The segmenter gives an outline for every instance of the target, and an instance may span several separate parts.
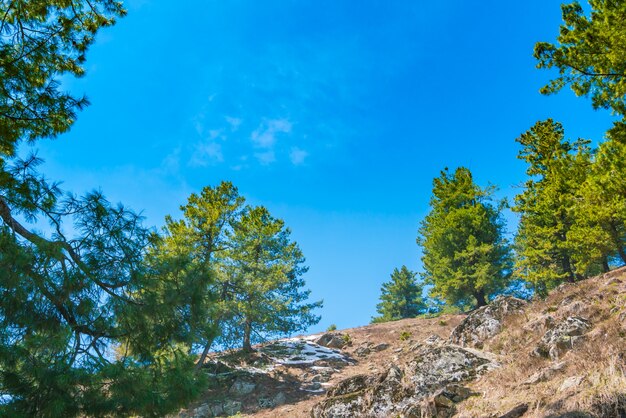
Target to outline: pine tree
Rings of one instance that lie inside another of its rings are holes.
[[[626,43],[626,4],[622,1],[589,0],[591,13],[587,14],[578,1],[562,5],[563,24],[560,29],[556,44],[541,42],[536,44],[534,54],[538,61],[538,68],[557,68],[560,75],[541,90],[545,94],[553,94],[568,84],[577,95],[591,95],[593,108],[610,108],[616,113],[626,116],[626,51],[623,47]]]
[[[159,312],[158,306],[149,303],[158,282],[152,280],[144,261],[151,232],[143,226],[141,217],[120,205],[111,205],[99,191],[80,197],[66,194],[38,172],[39,159],[32,157],[21,159],[15,154],[20,142],[55,136],[68,130],[87,101],[59,90],[61,76],[82,76],[86,51],[100,28],[111,25],[125,13],[120,3],[112,0],[62,0],[27,1],[3,2],[0,49],[0,416],[22,417],[125,416],[162,416],[188,402],[202,389],[202,377],[193,372],[193,360],[187,348],[168,339],[155,323],[146,320],[148,311]],[[116,346],[122,354],[117,360],[110,354]]]
[[[407,318],[413,318],[427,310],[427,307],[422,297],[422,286],[416,280],[417,273],[410,271],[406,266],[402,266],[400,270],[396,269],[392,272],[390,281],[382,284],[381,291],[380,302],[377,306],[377,311],[380,315],[372,318],[372,323],[392,321]]]
[[[458,168],[452,175],[446,170],[434,180],[433,195],[430,202],[431,210],[421,224],[417,241],[423,248],[424,280],[433,285],[432,296],[444,299],[449,304],[463,307],[468,305],[481,306],[486,304],[488,297],[504,288],[509,280],[511,263],[510,249],[504,235],[504,225],[501,218],[502,201],[494,206],[491,196],[492,190],[479,188],[474,182],[470,171],[465,168]]]
[[[580,197],[576,204],[576,214],[577,222],[573,225],[570,235],[576,247],[577,267],[588,276],[597,273],[600,268],[605,272],[609,270],[614,263],[621,264],[626,263],[626,178],[626,129],[624,123],[616,123],[615,127],[610,130],[606,141],[600,144],[587,177],[580,189]]]
[[[175,221],[171,216],[166,216],[163,234],[155,243],[152,253],[151,262],[155,269],[154,275],[163,283],[161,303],[173,306],[174,317],[160,320],[161,324],[171,324],[169,332],[191,345],[199,347],[202,351],[198,365],[203,363],[211,347],[220,336],[222,323],[233,309],[230,302],[232,298],[232,285],[227,277],[221,274],[221,264],[231,243],[233,225],[240,217],[245,200],[231,182],[223,182],[215,187],[204,187],[200,194],[192,194],[185,205],[181,206],[183,218]]]
[[[594,270],[595,266],[586,262],[585,257],[592,257],[576,250],[577,245],[572,236],[572,230],[579,220],[577,216],[580,197],[580,185],[584,183],[588,176],[591,164],[591,153],[586,140],[569,141],[565,139],[562,125],[549,119],[537,123],[528,131],[520,136],[516,141],[523,146],[518,157],[528,163],[527,173],[530,178],[525,184],[523,192],[516,197],[516,204],[513,209],[521,214],[519,228],[516,238],[516,268],[517,274],[531,284],[538,292],[543,293],[565,280],[572,282],[584,278],[584,271],[577,269],[577,265],[588,265],[587,269]]]
[[[244,350],[252,350],[252,342],[259,342],[274,336],[288,335],[297,331],[301,331],[318,322],[320,317],[313,314],[313,310],[322,306],[322,301],[306,303],[311,291],[301,289],[305,283],[301,276],[309,269],[303,265],[304,257],[297,243],[290,240],[290,230],[286,228],[283,221],[272,217],[265,207],[248,207],[235,225],[228,255],[224,261],[225,275],[229,277],[233,287],[232,297],[236,304],[235,315],[229,320],[224,333],[226,338],[233,340],[239,339]]]

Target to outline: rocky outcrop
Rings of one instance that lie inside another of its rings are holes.
[[[526,301],[510,296],[498,296],[491,304],[482,307],[470,313],[453,331],[450,338],[450,342],[466,347],[471,347],[482,348],[484,341],[496,335],[501,331],[503,319],[508,315],[521,312],[526,305]]]
[[[321,346],[336,349],[340,349],[346,347],[350,342],[350,338],[345,334],[340,333],[336,332],[330,332],[324,334],[317,339],[315,343]]]
[[[532,353],[537,356],[546,357],[556,361],[562,354],[574,347],[591,328],[591,324],[586,318],[575,317],[569,317],[562,321],[556,324],[544,334],[539,343]]]
[[[449,344],[440,345],[424,344],[414,352],[414,360],[402,368],[392,364],[384,373],[373,375],[360,375],[351,377],[341,382],[329,391],[325,399],[314,407],[311,414],[312,418],[371,417],[385,417],[397,415],[404,417],[448,417],[454,412],[454,404],[469,397],[472,393],[459,384],[473,379],[485,371],[497,366],[496,362],[486,354]]]

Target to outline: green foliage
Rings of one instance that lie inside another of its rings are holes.
[[[298,245],[289,238],[291,233],[282,220],[272,217],[265,207],[246,207],[233,229],[229,249],[223,263],[223,272],[233,283],[232,299],[236,305],[232,315],[222,332],[225,338],[232,340],[240,338],[244,349],[250,350],[252,342],[261,342],[271,336],[287,335],[305,329],[319,321],[320,317],[313,314],[313,310],[322,306],[322,302],[306,303],[311,291],[302,289],[305,283],[301,276],[309,269],[303,265],[305,259]]]
[[[424,277],[426,282],[433,285],[432,296],[444,299],[449,304],[459,306],[470,304],[480,306],[486,304],[488,295],[501,291],[507,284],[510,276],[511,260],[509,245],[504,237],[504,225],[500,215],[505,202],[500,202],[496,205],[492,204],[492,189],[482,189],[475,184],[469,169],[459,168],[452,174],[445,170],[434,180],[433,195],[430,202],[431,210],[427,217],[422,221],[417,241],[423,248]]]
[[[590,0],[591,11],[590,15],[586,15],[581,5],[577,2],[562,5],[563,24],[560,29],[556,44],[541,42],[536,44],[534,54],[538,61],[537,68],[558,68],[559,76],[541,89],[542,94],[556,93],[568,84],[577,95],[591,96],[593,108],[609,108],[622,115],[626,115],[626,48],[626,4],[622,1]]]
[[[0,405],[0,415],[17,416],[68,417],[81,415],[100,416],[116,411],[121,414],[162,415],[189,401],[203,386],[188,366],[193,362],[184,349],[172,344],[160,346],[151,345],[159,331],[143,322],[143,310],[150,308],[147,296],[152,289],[142,260],[151,232],[143,227],[139,216],[121,206],[113,207],[97,192],[81,198],[65,196],[36,172],[37,159],[31,158],[11,166],[2,165],[0,190],[0,395],[7,396]],[[49,223],[48,233],[32,232],[15,216]],[[113,346],[126,344],[128,355],[116,360],[110,353]],[[162,390],[158,397],[153,396],[153,387]],[[175,381],[181,381],[178,386],[168,387]],[[126,390],[131,380],[133,390]]]
[[[345,344],[348,345],[352,345],[352,339],[350,335],[346,333],[347,334],[343,334],[342,338]]]
[[[577,206],[581,199],[580,185],[586,181],[591,167],[591,153],[586,140],[569,141],[565,139],[562,125],[549,119],[535,124],[532,128],[516,140],[523,146],[518,156],[528,164],[527,173],[529,177],[524,186],[524,191],[515,198],[516,204],[513,210],[521,214],[519,229],[516,238],[516,274],[531,284],[541,295],[565,280],[572,282],[583,277],[586,272],[594,272],[598,265],[587,261],[594,256],[581,250],[572,235],[573,228],[580,220]]]
[[[82,76],[86,52],[100,28],[112,25],[117,17],[126,14],[120,2],[112,0],[57,0],[31,1],[3,1],[1,9],[2,16],[0,46],[0,155],[13,157],[18,140],[34,141],[44,137],[52,137],[67,131],[76,118],[76,112],[87,104],[86,98],[76,98],[59,90],[59,78],[64,75]]]
[[[331,324],[331,326],[330,324],[326,330],[328,332],[336,331],[337,330],[337,326],[335,324]]]
[[[577,268],[589,275],[597,272],[600,265],[604,271],[608,271],[614,259],[621,263],[626,263],[626,125],[620,121],[609,131],[607,140],[601,144],[595,153],[593,162],[586,180],[582,185],[580,191],[580,197],[576,205],[577,222],[573,225],[570,236],[575,245]]]
[[[399,337],[400,341],[405,341],[409,340],[412,336],[411,332],[407,331],[402,331]]]
[[[306,272],[303,255],[296,242],[290,241],[290,232],[281,220],[272,217],[265,208],[244,206],[244,200],[231,183],[223,182],[215,188],[205,187],[200,195],[191,194],[187,204],[181,207],[183,218],[175,221],[168,216],[163,236],[157,240],[153,250],[152,264],[156,267],[156,274],[164,284],[162,303],[176,306],[176,318],[168,322],[174,326],[170,331],[189,344],[203,349],[200,365],[215,342],[223,347],[241,346],[249,350],[253,342],[261,341],[271,336],[286,335],[306,328],[320,320],[312,312],[322,302],[306,303],[310,292],[302,289],[304,281],[300,276]]]
[[[21,141],[33,142],[40,138],[52,137],[69,130],[77,113],[88,102],[58,90],[61,76],[82,76],[86,51],[97,31],[125,13],[119,2],[108,0],[40,0],[3,2],[0,46],[0,416],[22,417],[125,416],[162,416],[189,402],[203,387],[203,377],[193,372],[193,360],[187,347],[169,340],[154,321],[146,321],[150,313],[164,313],[152,301],[157,284],[143,262],[152,232],[143,227],[141,217],[121,206],[113,206],[97,191],[80,198],[66,194],[36,171],[41,161],[34,157],[19,159],[15,151]]]
[[[423,300],[422,295],[422,287],[416,280],[416,273],[410,271],[406,266],[402,266],[400,270],[396,269],[392,272],[390,281],[382,284],[381,291],[380,302],[377,306],[378,317],[372,318],[372,323],[386,322],[406,318],[413,318],[422,313],[426,310],[426,305]]]

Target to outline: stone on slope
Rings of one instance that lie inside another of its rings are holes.
[[[454,411],[454,404],[470,396],[471,392],[458,384],[474,379],[483,372],[498,365],[484,353],[452,345],[424,346],[416,350],[414,360],[402,369],[394,364],[383,373],[372,375],[360,375],[351,377],[342,381],[328,391],[326,398],[314,407],[311,414],[312,418],[343,417],[369,417],[374,418],[394,416],[410,417],[431,416],[450,416]]]
[[[346,334],[335,332],[330,332],[324,334],[317,339],[315,343],[321,346],[331,348],[340,349],[348,345],[349,345],[349,338],[346,337]]]
[[[591,323],[585,318],[573,316],[566,319],[556,324],[544,334],[538,345],[532,353],[537,356],[548,357],[553,360],[557,360],[561,355],[572,348],[578,342],[582,339],[584,334],[588,332],[591,328]]]
[[[499,296],[488,305],[477,309],[469,314],[452,332],[450,339],[451,342],[465,347],[473,347],[482,348],[483,342],[501,332],[502,323],[503,319],[508,315],[522,311],[527,303],[523,300],[509,296]]]

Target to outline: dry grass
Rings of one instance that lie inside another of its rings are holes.
[[[626,413],[626,270],[620,270],[572,285],[565,285],[556,290],[546,299],[533,302],[524,314],[512,316],[506,319],[503,332],[484,345],[485,349],[500,354],[503,366],[470,385],[472,389],[483,393],[482,397],[471,398],[460,405],[459,416],[470,417],[493,416],[505,413],[521,403],[526,403],[531,407],[524,417],[551,417],[568,416],[621,417]],[[554,372],[543,381],[530,385],[521,384],[538,371],[547,369],[556,363],[547,359],[531,356],[532,351],[546,330],[545,324],[549,315],[556,322],[571,316],[580,316],[592,321],[593,329],[584,336],[584,340],[560,358],[565,364],[561,370]],[[568,388],[566,382],[572,383]]]

